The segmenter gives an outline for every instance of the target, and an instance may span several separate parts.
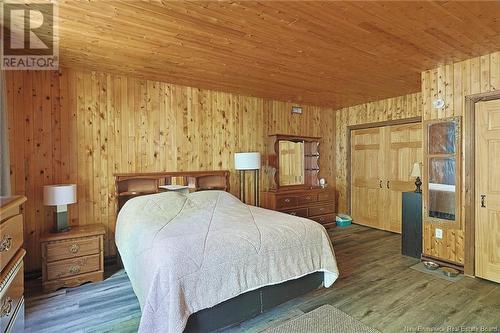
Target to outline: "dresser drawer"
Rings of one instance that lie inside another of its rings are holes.
[[[20,213],[10,218],[3,222],[0,226],[0,273],[10,261],[17,252],[23,243],[23,217]]]
[[[303,217],[308,217],[308,212],[307,208],[297,208],[299,209],[295,209],[283,211],[285,213],[296,216]]]
[[[299,205],[304,204],[306,204],[316,202],[318,201],[318,196],[315,194],[310,194],[298,197],[297,196],[297,200]]]
[[[7,333],[24,333],[25,321],[24,315],[25,311],[24,302],[24,298],[22,298],[21,301],[12,317],[9,325],[7,328]]]
[[[318,200],[321,201],[334,201],[335,199],[335,193],[333,192],[327,191],[329,192],[325,192],[318,194]]]
[[[89,255],[94,254],[98,254],[100,251],[100,239],[97,235],[96,237],[91,237],[75,239],[46,243],[44,244],[45,250],[44,252],[47,262],[51,262],[60,260]]]
[[[309,210],[309,216],[313,217],[314,216],[327,214],[334,213],[334,209],[333,205],[322,205],[324,206],[310,207]]]
[[[10,324],[14,317],[14,315],[19,304],[22,302],[24,289],[24,284],[23,265],[21,262],[20,267],[9,284],[6,287],[6,291],[0,300],[0,332],[4,332]]]
[[[288,196],[286,197],[281,197],[277,199],[277,208],[279,209],[297,206],[297,198],[295,197]]]
[[[88,256],[54,262],[46,264],[47,268],[47,279],[51,280],[74,276],[100,270],[100,254]]]
[[[311,219],[322,224],[331,223],[335,222],[335,214],[327,214],[325,215],[311,217]]]

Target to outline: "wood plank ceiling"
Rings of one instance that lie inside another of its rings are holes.
[[[60,2],[60,52],[62,65],[107,71],[178,84],[301,103],[340,107],[420,91],[420,72],[446,62],[461,60],[500,49],[500,2],[318,2],[281,1],[207,2],[165,1],[159,2],[125,1],[81,1],[68,0]]]

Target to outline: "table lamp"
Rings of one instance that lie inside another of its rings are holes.
[[[235,153],[235,169],[240,171],[240,180],[241,184],[240,189],[240,199],[246,203],[245,196],[245,176],[244,174],[246,170],[254,170],[254,204],[259,207],[259,170],[261,166],[261,156],[259,152],[244,152],[242,153]]]
[[[77,194],[76,191],[76,184],[58,184],[56,185],[47,185],[43,187],[43,201],[44,205],[49,206],[56,206],[54,213],[54,225],[53,232],[59,233],[68,231],[72,228],[68,224],[68,218],[67,205],[70,204],[76,203]]]
[[[416,178],[415,184],[416,186],[415,193],[422,193],[421,187],[422,183],[420,178],[421,176],[421,172],[420,163],[416,162],[418,163],[414,163],[413,168],[411,173],[411,177]]]

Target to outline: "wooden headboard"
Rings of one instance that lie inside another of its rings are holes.
[[[219,171],[197,171],[175,172],[134,173],[118,173],[114,174],[116,183],[116,195],[118,202],[117,207],[119,211],[123,205],[128,199],[138,196],[162,192],[161,185],[187,185],[190,192],[206,190],[218,190],[229,191],[229,171],[225,170]]]

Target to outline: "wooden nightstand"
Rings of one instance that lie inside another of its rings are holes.
[[[88,225],[73,227],[70,231],[62,233],[48,233],[43,236],[41,240],[42,254],[42,283],[44,291],[53,291],[63,287],[72,287],[80,285],[86,282],[94,282],[103,280],[104,266],[103,241],[105,230],[103,225],[99,224]]]

